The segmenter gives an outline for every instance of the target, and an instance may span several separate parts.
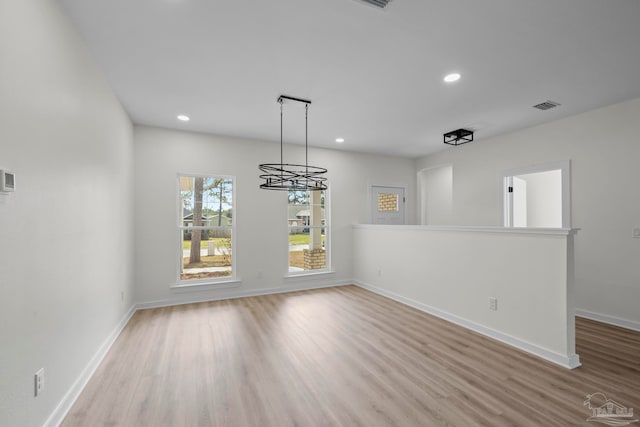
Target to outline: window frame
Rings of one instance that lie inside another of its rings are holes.
[[[177,250],[175,258],[176,263],[175,283],[170,288],[184,288],[211,285],[226,285],[239,283],[237,271],[237,259],[236,255],[237,251],[236,222],[236,177],[232,175],[209,173],[211,174],[185,173],[180,172],[176,174],[176,192],[174,197],[176,198],[176,241],[175,246]],[[232,186],[231,193],[232,201],[230,205],[233,215],[230,226],[184,226],[183,208],[180,193],[181,195],[180,180],[181,177],[200,178],[215,178],[231,180]],[[185,280],[181,279],[181,270],[183,259],[182,237],[185,230],[231,230],[231,275],[217,278],[206,278]]]
[[[331,206],[330,187],[327,182],[327,189],[323,190],[325,195],[324,204],[324,225],[315,226],[309,225],[303,225],[310,230],[319,228],[325,230],[325,238],[324,242],[325,256],[325,267],[321,269],[316,269],[296,271],[291,271],[289,244],[289,239],[291,227],[288,223],[289,203],[289,191],[287,191],[286,204],[286,214],[287,250],[285,276],[287,278],[322,274],[333,273],[331,266]]]

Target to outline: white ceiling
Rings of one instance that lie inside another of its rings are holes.
[[[442,143],[442,133],[463,127],[475,130],[478,140],[640,96],[640,0],[394,0],[383,10],[352,0],[59,0],[83,37],[134,123],[275,141],[280,141],[279,110],[276,98],[281,94],[310,99],[309,122],[309,144],[313,146],[414,157],[449,148]],[[285,104],[285,142],[304,143],[304,120],[300,104]],[[549,99],[563,105],[546,112],[531,107]],[[453,70],[462,74],[461,81],[446,85],[441,78]],[[192,120],[186,124],[176,120],[178,114],[188,114]],[[345,137],[345,144],[335,144],[336,137]]]

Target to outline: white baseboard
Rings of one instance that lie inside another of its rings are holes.
[[[116,340],[136,310],[136,306],[132,305],[130,309],[125,314],[97,351],[68,391],[51,414],[42,427],[56,427],[60,425],[75,402]]]
[[[365,289],[407,305],[455,324],[471,330],[541,358],[566,368],[573,369],[581,365],[577,354],[567,356],[556,353],[527,342],[460,317],[425,304],[376,287],[359,281],[352,281],[357,285]]]
[[[185,297],[141,303],[133,305],[100,347],[44,424],[43,427],[56,427],[60,425],[84,388],[128,322],[136,311],[142,309],[171,306],[192,303],[265,295],[324,288],[353,284],[352,280],[335,280],[322,283],[299,283],[277,288],[273,288],[232,292],[216,297]]]
[[[576,316],[581,317],[616,326],[640,332],[640,322],[630,320],[617,317],[594,312],[582,309],[576,309],[575,314]]]
[[[203,302],[292,292],[340,286],[354,284],[368,290],[430,314],[520,349],[549,361],[570,369],[580,366],[578,355],[572,355],[568,357],[552,352],[518,339],[416,301],[355,280],[335,280],[322,283],[298,283],[282,287],[232,292],[217,297],[185,297],[147,302],[136,304],[125,314],[113,331],[107,338],[44,424],[44,427],[56,427],[60,425],[82,391],[130,319],[137,310],[142,309],[171,306],[199,302]],[[582,310],[577,310],[576,315],[622,326],[612,321],[620,321],[630,329],[640,330],[640,325],[633,322],[589,312]]]
[[[275,288],[269,288],[253,290],[242,290],[226,292],[222,295],[210,296],[184,296],[173,298],[136,304],[136,309],[158,308],[193,303],[214,301],[256,296],[283,293],[325,288],[353,284],[353,280],[332,280],[319,283],[298,283]]]

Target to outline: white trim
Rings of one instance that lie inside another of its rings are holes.
[[[201,285],[208,285],[218,283],[223,284],[236,281],[240,281],[237,275],[237,261],[236,257],[237,249],[237,238],[236,233],[237,227],[235,215],[236,208],[237,181],[235,175],[215,174],[200,174],[184,173],[178,172],[176,175],[176,186],[177,228],[176,257],[175,261],[176,271],[176,283],[170,284],[169,288],[185,287]],[[232,187],[231,191],[232,195],[231,209],[234,216],[232,220],[231,226],[192,226],[188,227],[183,225],[183,208],[180,195],[181,194],[180,181],[180,177],[221,178],[231,180]],[[182,239],[184,230],[216,230],[218,229],[231,231],[231,276],[225,276],[219,279],[212,278],[185,280],[181,280],[182,257],[183,252]]]
[[[530,343],[511,336],[441,310],[414,300],[396,294],[359,281],[354,281],[354,284],[375,293],[417,309],[491,338],[566,368],[572,369],[581,366],[578,354],[566,356],[548,350]]]
[[[369,224],[352,224],[353,229],[365,229],[372,228],[392,230],[429,231],[443,231],[466,232],[500,233],[523,234],[556,235],[571,235],[576,234],[579,228],[519,228],[509,227],[487,226],[445,226],[423,225],[391,225]]]
[[[507,205],[511,205],[512,201],[507,191],[507,178],[519,175],[523,175],[556,170],[561,170],[562,202],[562,228],[571,228],[571,160],[563,160],[533,165],[524,167],[511,169],[504,172],[502,176],[503,208],[503,223],[506,227],[512,220],[507,216],[513,211],[513,207]]]
[[[564,367],[572,369],[581,365],[577,354],[566,357],[531,344],[427,305],[355,280],[335,280],[323,283],[299,283],[291,286],[234,292],[228,293],[222,296],[210,297],[195,296],[176,299],[167,299],[135,304],[127,312],[106,339],[50,415],[42,427],[56,427],[60,425],[122,331],[136,311],[144,309],[165,307],[200,302],[204,302],[292,292],[341,286],[354,284],[362,288],[412,307],[497,340]],[[578,316],[640,331],[640,323],[578,309],[575,314]]]
[[[162,300],[136,304],[132,306],[109,335],[50,415],[42,427],[56,427],[60,425],[83,390],[124,328],[136,311],[143,309],[165,307],[198,302],[203,302],[284,293],[341,286],[353,284],[352,280],[339,280],[317,284],[298,284],[284,287],[234,292],[216,297],[191,297],[167,300]]]
[[[576,309],[575,314],[576,316],[596,321],[631,330],[640,332],[640,322],[635,321],[621,318],[614,316],[607,315],[586,310],[582,309]]]
[[[53,411],[43,425],[43,427],[56,427],[60,425],[75,402],[99,366],[118,337],[133,315],[137,310],[137,305],[132,305],[105,340],[94,355]]]
[[[253,290],[235,291],[216,296],[194,296],[159,300],[143,303],[136,304],[136,309],[142,309],[166,307],[194,303],[249,297],[299,291],[341,286],[354,283],[350,280],[338,280],[336,281],[329,281],[321,283],[301,283],[274,288],[269,288]]]
[[[568,159],[566,160],[554,161],[543,163],[514,168],[507,170],[503,173],[503,176],[508,176],[528,174],[543,172],[560,169],[564,171],[566,167],[568,172],[570,172],[570,165],[571,161]]]
[[[303,279],[309,276],[316,276],[333,275],[337,272],[333,270],[323,269],[321,270],[305,270],[298,272],[288,272],[288,274],[284,276],[284,279],[288,280],[300,278]]]
[[[238,278],[234,280],[224,280],[216,281],[208,280],[210,281],[188,283],[176,284],[171,284],[170,288],[172,292],[182,292],[224,289],[233,288],[241,286],[242,282],[241,278]]]
[[[513,216],[513,193],[508,192],[508,188],[513,187],[513,176],[503,176],[503,220],[502,224],[506,227],[512,228]]]
[[[331,185],[329,181],[326,181],[327,189],[323,190],[325,195],[324,204],[324,216],[325,224],[316,226],[312,225],[304,226],[310,229],[325,229],[325,235],[324,247],[325,251],[325,267],[317,273],[305,273],[306,271],[298,273],[289,271],[290,267],[289,248],[289,239],[291,227],[287,225],[287,248],[284,278],[287,279],[308,275],[333,273],[331,262],[332,252],[331,248],[332,238],[332,229],[331,212],[332,208],[331,195]],[[286,210],[285,214],[288,220],[288,210],[290,205],[288,197],[289,191],[287,191],[286,205],[285,206]]]

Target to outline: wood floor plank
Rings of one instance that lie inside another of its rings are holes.
[[[640,334],[585,319],[576,320],[576,342],[583,366],[570,371],[448,322],[354,286],[341,287],[185,305],[137,311],[123,331],[63,422],[63,427],[88,426],[274,426],[587,426],[588,409],[582,406],[587,394],[599,392],[627,407],[640,408]]]

